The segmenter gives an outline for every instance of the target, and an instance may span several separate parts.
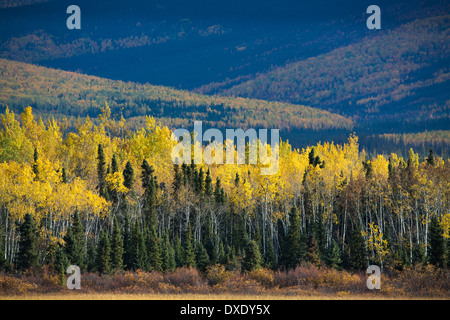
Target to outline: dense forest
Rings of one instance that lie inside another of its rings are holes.
[[[396,28],[382,31],[373,36],[369,36],[360,41],[311,58],[293,62],[257,75],[251,79],[238,83],[232,79],[228,83],[204,85],[199,92],[212,93],[302,104],[317,107],[349,116],[355,116],[358,121],[369,119],[385,122],[387,120],[422,120],[444,118],[448,121],[448,62],[449,50],[448,46],[450,17],[442,12],[442,16],[416,20],[402,25]]]
[[[61,116],[77,118],[87,116],[94,118],[99,115],[104,104],[107,100],[112,112],[119,120],[121,116],[139,127],[145,125],[145,116],[150,114],[163,124],[173,129],[189,124],[191,120],[201,120],[207,125],[220,128],[241,127],[291,129],[350,129],[354,125],[351,120],[339,115],[305,106],[251,99],[202,95],[172,88],[111,80],[37,66],[29,64],[0,59],[0,107],[8,107],[18,113],[28,106],[44,117]]]
[[[170,156],[174,144],[169,128],[158,125],[152,117],[147,117],[145,129],[129,130],[126,121],[117,121],[111,118],[111,111],[106,104],[95,125],[89,118],[78,122],[76,131],[67,133],[63,122],[35,120],[31,108],[26,108],[19,117],[7,109],[3,115],[0,137],[0,264],[2,269],[13,272],[48,265],[61,274],[70,263],[80,266],[82,271],[105,273],[123,270],[152,270],[164,272],[183,266],[193,266],[201,270],[218,263],[231,270],[253,270],[263,266],[273,269],[293,269],[302,262],[338,269],[363,270],[370,264],[397,270],[420,263],[427,263],[446,268],[450,262],[450,211],[450,163],[430,151],[426,158],[421,158],[411,149],[406,159],[395,154],[370,156],[359,150],[358,137],[351,135],[345,144],[323,143],[300,150],[294,149],[286,142],[280,141],[280,166],[277,175],[265,176],[259,174],[260,165],[173,165]]]

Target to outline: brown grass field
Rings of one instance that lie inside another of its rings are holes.
[[[372,293],[364,294],[320,294],[314,295],[272,295],[268,294],[256,295],[234,294],[131,294],[109,293],[71,293],[64,294],[38,294],[20,295],[0,296],[0,300],[450,300],[450,297],[420,297],[388,296]]]

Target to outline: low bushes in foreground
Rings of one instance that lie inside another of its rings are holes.
[[[304,264],[288,271],[274,271],[262,268],[248,272],[229,271],[224,266],[217,264],[210,267],[203,273],[194,268],[180,268],[171,272],[163,273],[138,270],[134,272],[124,272],[106,275],[100,275],[96,273],[81,273],[81,289],[77,292],[92,293],[128,293],[153,294],[157,293],[172,294],[245,294],[258,295],[262,294],[283,295],[331,295],[342,296],[360,294],[372,294],[390,296],[415,297],[450,297],[450,275],[448,269],[440,269],[430,265],[419,265],[399,271],[386,270],[381,276],[381,290],[369,290],[366,286],[367,275],[363,273],[353,273],[322,267],[317,267],[311,264]],[[0,295],[18,295],[54,293],[69,293],[73,291],[67,288],[62,278],[48,269],[44,269],[37,271],[31,270],[27,272],[13,275],[7,274],[0,274]]]

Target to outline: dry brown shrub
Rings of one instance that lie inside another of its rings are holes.
[[[181,288],[185,288],[189,286],[193,287],[196,286],[201,286],[203,283],[202,279],[198,270],[194,268],[190,267],[183,267],[176,270],[177,271],[167,273],[164,277],[165,282],[167,282],[177,287]]]
[[[219,264],[215,264],[215,265],[208,266],[207,271],[206,269],[205,277],[207,280],[209,285],[214,286],[222,283],[226,280],[231,276],[231,272],[227,271],[224,265]]]
[[[254,270],[249,272],[248,275],[249,278],[256,281],[260,284],[264,286],[266,288],[272,288],[274,285],[274,273],[271,269],[262,268],[260,269]]]
[[[30,283],[16,277],[12,276],[1,275],[0,278],[0,293],[3,295],[21,294],[25,294],[35,290],[37,289],[37,285],[33,283]]]

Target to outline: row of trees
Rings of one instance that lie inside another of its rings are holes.
[[[56,120],[45,125],[33,119],[31,109],[26,109],[18,122],[12,113],[6,112],[2,117],[3,126],[0,135],[1,156],[8,160],[0,164],[0,220],[2,269],[25,270],[33,266],[49,264],[61,272],[69,264],[79,265],[82,269],[106,273],[118,270],[170,270],[180,266],[195,266],[204,271],[210,264],[222,263],[231,269],[251,270],[262,265],[273,269],[294,267],[304,261],[319,265],[358,270],[371,264],[400,269],[406,264],[431,263],[443,267],[449,264],[449,245],[450,215],[449,210],[450,164],[431,152],[423,161],[411,150],[406,160],[392,153],[389,157],[380,155],[369,159],[359,149],[357,137],[351,135],[347,144],[324,143],[301,150],[293,150],[287,142],[280,142],[279,172],[269,176],[260,175],[261,164],[196,165],[192,164],[173,165],[170,156],[173,145],[170,129],[159,127],[152,118],[147,118],[147,127],[138,131],[130,131],[111,119],[107,110],[101,115],[98,127],[88,120],[79,123],[77,132],[62,133]],[[117,126],[121,126],[122,134],[116,137]]]

